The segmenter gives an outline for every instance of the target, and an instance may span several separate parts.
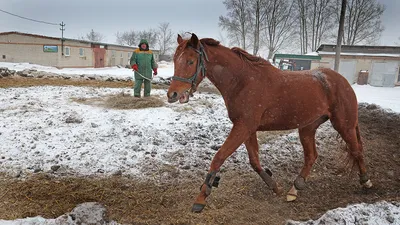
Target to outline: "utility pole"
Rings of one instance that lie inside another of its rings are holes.
[[[63,35],[65,28],[64,28],[66,24],[64,24],[63,22],[59,25],[61,26],[60,30],[62,31],[61,46],[62,57],[64,54],[64,50],[63,46],[64,40],[64,36]]]
[[[336,52],[334,68],[334,69],[337,73],[339,70],[340,59],[341,49],[342,38],[344,31],[344,23],[346,11],[347,0],[342,0],[341,11],[339,25],[338,35],[337,39]]]

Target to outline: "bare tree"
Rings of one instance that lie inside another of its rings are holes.
[[[301,53],[304,54],[308,52],[309,50],[314,51],[318,48],[323,41],[327,40],[331,37],[333,33],[331,32],[335,22],[334,15],[333,6],[334,0],[296,0],[298,21],[299,23],[299,32]]]
[[[299,31],[301,54],[303,54],[307,53],[308,47],[308,37],[307,20],[309,4],[309,0],[297,0],[298,11],[299,27]]]
[[[309,15],[309,20],[311,40],[311,46],[310,44],[311,51],[316,51],[319,46],[320,46],[322,41],[327,40],[332,32],[331,32],[335,22],[334,17],[333,5],[334,1],[332,0],[311,0],[312,6]]]
[[[169,26],[169,23],[165,22],[164,23],[160,23],[158,29],[158,43],[160,50],[160,55],[165,55],[171,53],[172,48],[173,50],[174,41],[174,37],[172,31]]]
[[[252,45],[253,51],[253,55],[257,55],[260,48],[260,34],[264,27],[263,24],[265,23],[266,17],[268,11],[266,9],[267,3],[271,1],[267,0],[251,0],[249,3],[249,7],[250,22],[251,32],[253,36],[253,41]]]
[[[232,42],[238,44],[242,49],[246,49],[247,47],[246,39],[249,34],[250,30],[250,21],[249,16],[248,1],[244,0],[224,0],[223,3],[228,11],[227,16],[219,16],[219,26],[224,30],[226,30],[229,38]]]
[[[223,33],[219,32],[218,37],[219,42],[223,45],[228,46],[229,44],[226,39],[227,39],[224,35]]]
[[[339,71],[340,59],[341,50],[342,38],[344,31],[344,24],[345,16],[346,12],[347,0],[342,0],[341,7],[341,11],[340,16],[338,33],[335,59],[334,70],[338,72]]]
[[[269,0],[267,5],[265,9],[266,13],[266,19],[265,28],[263,33],[265,38],[264,39],[269,52],[268,54],[268,58],[272,58],[273,54],[283,46],[283,44],[287,43],[291,41],[294,35],[295,29],[295,24],[294,22],[295,18],[292,13],[294,7],[292,2],[285,0]]]
[[[96,32],[92,29],[91,30],[91,31],[84,36],[79,37],[79,39],[84,40],[95,42],[100,42],[104,40],[104,35],[100,34],[102,33]]]
[[[154,48],[156,46],[157,40],[157,31],[153,29],[149,29],[149,30],[146,31],[146,30],[141,31],[138,33],[139,39],[146,39],[148,42],[149,46]]]
[[[138,34],[133,30],[130,31],[126,31],[121,33],[119,32],[118,31],[116,35],[117,39],[117,43],[121,45],[123,45],[134,46],[138,44],[137,38],[138,40]]]
[[[385,9],[385,7],[381,4],[375,0],[348,0],[346,8],[346,12],[344,28],[343,44],[347,45],[364,44],[372,44],[376,43],[379,39],[384,29],[381,21],[381,17]],[[337,10],[338,14],[340,11],[338,8]]]

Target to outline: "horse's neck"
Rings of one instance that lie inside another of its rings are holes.
[[[251,79],[255,79],[261,82],[261,80],[268,82],[273,82],[274,78],[277,73],[276,68],[271,65],[264,65],[260,67],[256,68],[249,62],[244,61],[233,52],[227,48],[228,51],[221,51],[220,55],[215,54],[209,57],[209,62],[207,66],[207,77],[216,87],[224,97],[228,93],[238,93]]]

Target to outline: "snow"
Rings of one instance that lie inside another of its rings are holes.
[[[308,52],[310,53],[306,53],[305,55],[314,56],[319,56],[318,52]]]
[[[131,88],[112,89],[107,88],[40,86],[25,88],[0,88],[0,172],[4,172],[16,177],[23,177],[39,171],[51,172],[54,165],[61,166],[55,173],[79,175],[108,175],[120,172],[125,175],[143,176],[143,168],[151,162],[180,166],[171,155],[178,154],[184,150],[183,166],[195,163],[199,157],[208,152],[214,146],[222,145],[232,125],[228,118],[223,99],[215,94],[197,92],[188,104],[167,104],[163,107],[133,110],[117,110],[79,103],[73,99],[92,98],[104,98],[109,95],[114,95],[122,92],[132,94]],[[339,218],[334,224],[356,224],[355,218],[368,224],[400,224],[399,205],[385,202],[380,202],[373,204],[358,204],[329,211],[319,220],[332,221],[328,218]],[[375,87],[367,85],[352,85],[360,102],[374,103],[390,111],[400,113],[400,87],[391,88]],[[89,74],[116,77],[133,75],[132,70],[118,67],[95,69],[91,68],[85,69],[60,69],[24,63],[0,63],[0,67],[7,67],[12,70],[33,69],[61,74]],[[297,137],[295,133],[284,135],[268,146],[271,161],[282,161],[291,152],[284,152],[300,148],[299,144],[285,150],[281,145]],[[54,220],[46,220],[40,217],[11,221],[0,220],[0,224],[53,224]],[[174,71],[172,63],[162,62],[159,66],[159,76],[164,78],[171,77]],[[247,162],[247,154],[242,145],[233,157],[243,157],[242,161]],[[155,90],[151,91],[153,96],[158,96],[166,102],[166,90]],[[210,159],[204,161],[204,168],[209,165]],[[294,224],[314,224],[309,222],[301,223],[290,221]]]
[[[359,102],[365,102],[371,104],[375,104],[380,106],[385,109],[394,111],[395,112],[400,113],[400,87],[375,87],[368,85],[360,85],[354,84],[352,86],[355,92],[356,92],[357,98]]]
[[[288,224],[293,225],[315,225],[324,224],[347,225],[368,224],[373,225],[396,224],[400,224],[400,204],[396,203],[391,203],[384,201],[371,204],[367,204],[365,203],[350,205],[345,208],[339,208],[330,210],[318,219],[314,221],[310,220],[310,221],[303,222],[289,221]]]
[[[124,78],[133,77],[132,69],[125,68],[121,68],[116,66],[112,67],[98,68],[65,68],[59,69],[55,67],[45,66],[35,64],[25,63],[16,63],[0,62],[0,67],[6,67],[12,70],[18,71],[29,70],[34,70],[52,73],[56,74],[69,75],[88,75],[105,76],[109,76],[115,78]],[[173,67],[171,62],[162,61],[158,63],[159,70],[158,68],[158,73],[157,77],[167,78],[173,76]]]

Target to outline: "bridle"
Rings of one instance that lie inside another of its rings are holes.
[[[209,61],[206,53],[205,53],[203,45],[200,42],[200,48],[198,49],[193,48],[195,52],[199,54],[197,62],[197,66],[196,71],[190,78],[179,77],[175,75],[172,78],[172,80],[180,81],[182,82],[189,83],[191,84],[191,88],[187,91],[191,91],[190,92],[194,90],[196,83],[197,76],[201,73],[202,73],[203,78],[204,78],[206,74],[206,70],[205,61]]]

